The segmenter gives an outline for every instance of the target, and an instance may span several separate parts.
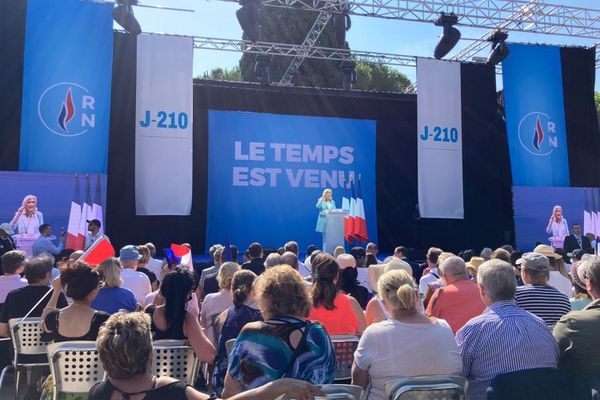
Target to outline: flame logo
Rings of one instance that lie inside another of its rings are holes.
[[[61,110],[58,117],[58,124],[62,130],[66,133],[68,133],[67,128],[68,123],[73,119],[75,113],[73,101],[72,96],[71,88],[69,88],[66,95],[65,100],[62,105]]]
[[[534,148],[540,151],[540,147],[544,138],[544,134],[539,116],[538,116],[535,127],[533,137],[533,144]]]

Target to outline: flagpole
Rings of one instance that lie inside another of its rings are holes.
[[[44,295],[29,311],[25,316],[21,318],[21,321],[25,320],[42,302],[49,294],[53,292],[54,289],[51,286],[49,289]],[[60,279],[60,276],[59,278],[56,279]]]

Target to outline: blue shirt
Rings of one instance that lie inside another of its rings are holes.
[[[512,301],[499,301],[484,310],[483,314],[470,320],[466,325],[457,332],[456,339],[463,361],[463,371],[462,375],[469,380],[466,400],[484,400],[487,387],[495,376],[503,373],[532,368],[556,368],[559,354],[557,344],[543,320],[520,308]]]
[[[40,235],[34,242],[32,246],[32,252],[33,256],[37,256],[43,254],[52,255],[50,256],[58,255],[63,248],[63,244],[61,241],[58,246],[55,246],[49,238],[42,235]]]
[[[99,311],[104,311],[110,314],[117,313],[120,309],[124,309],[128,311],[135,311],[137,308],[137,303],[133,292],[125,288],[114,287],[110,288],[103,288],[99,290],[97,295],[91,304],[91,307]]]

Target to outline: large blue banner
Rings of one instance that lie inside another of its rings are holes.
[[[506,122],[513,181],[514,186],[570,186],[570,181],[563,97],[562,74],[560,52],[559,47],[511,44],[509,57],[503,63],[503,78],[505,102]]]
[[[377,241],[375,178],[375,143],[376,123],[372,120],[266,114],[245,112],[209,111],[209,165],[207,219],[207,247],[214,243],[223,243],[226,238],[241,249],[245,249],[252,241],[259,241],[263,246],[276,248],[291,240],[297,240],[302,251],[310,244],[321,245],[321,235],[315,231],[318,214],[316,203],[325,188],[331,188],[336,205],[340,209],[343,196],[350,197],[349,178],[360,174],[369,241]]]
[[[28,0],[24,63],[22,112],[20,146],[20,170],[40,172],[76,172],[105,173],[107,168],[107,155],[112,67],[112,4],[104,4],[75,0]]]

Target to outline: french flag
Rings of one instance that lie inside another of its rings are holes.
[[[109,258],[115,256],[115,250],[109,240],[105,237],[101,237],[93,243],[90,247],[79,259],[79,261],[83,261],[92,266],[97,266]]]
[[[179,265],[186,266],[193,269],[192,257],[191,250],[187,247],[179,244],[171,243],[171,250],[176,258],[180,259]]]
[[[363,201],[362,198],[361,179],[359,174],[358,183],[358,195],[356,199],[355,211],[354,216],[354,238],[358,241],[362,243],[367,241],[368,239],[366,220]]]
[[[69,249],[79,250],[84,248],[83,247],[79,248],[78,245],[78,240],[79,226],[81,218],[82,209],[80,197],[81,197],[79,179],[79,177],[76,173],[75,178],[75,183],[74,192],[71,204],[67,232],[66,242],[65,247]]]
[[[344,219],[344,237],[347,242],[352,242],[355,238],[355,222],[356,204],[356,200],[354,192],[354,183],[352,178],[350,178],[351,193],[351,197],[349,200],[348,211],[348,215]],[[344,204],[344,200],[342,203]]]

